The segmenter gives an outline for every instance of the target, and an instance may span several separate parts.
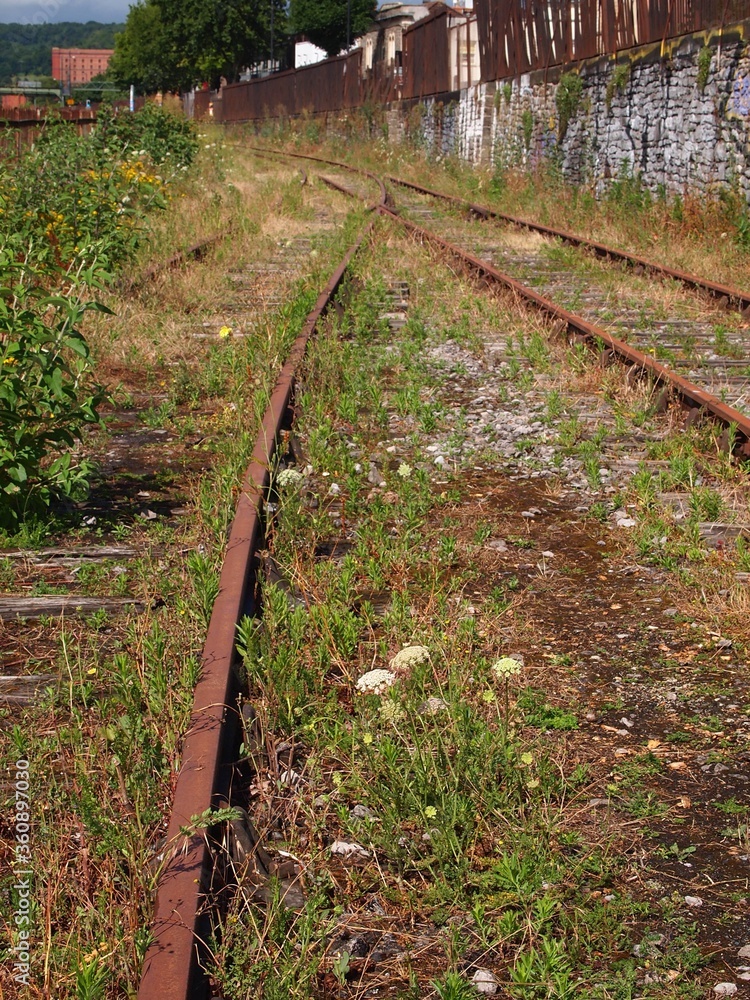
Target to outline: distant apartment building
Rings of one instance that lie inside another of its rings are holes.
[[[114,49],[98,49],[66,48],[52,47],[52,77],[60,83],[63,88],[67,88],[88,83],[96,76],[106,71]]]

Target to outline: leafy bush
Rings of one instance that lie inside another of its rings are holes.
[[[45,504],[56,494],[71,496],[84,484],[90,469],[86,462],[74,463],[70,449],[80,437],[85,424],[98,422],[97,406],[103,401],[104,393],[90,378],[90,351],[77,326],[87,310],[104,308],[81,298],[80,294],[44,295],[34,283],[35,271],[13,259],[11,249],[0,250],[0,350],[0,490],[7,499],[1,506],[6,523],[32,505]],[[44,459],[54,451],[56,457],[44,464]]]
[[[198,149],[198,140],[193,123],[154,104],[148,104],[135,115],[115,115],[105,109],[99,111],[97,130],[100,140],[111,146],[115,144],[123,155],[137,151],[147,154],[153,163],[159,165],[170,162],[178,166],[189,166],[193,161]]]
[[[95,301],[96,291],[111,283],[117,269],[136,252],[148,211],[167,206],[169,183],[191,163],[198,146],[191,124],[150,104],[142,112],[118,116],[104,110],[93,133],[84,137],[64,121],[49,121],[33,148],[16,161],[0,161],[0,497],[0,523],[13,525],[32,505],[47,504],[56,496],[73,496],[84,487],[91,468],[68,450],[80,441],[85,425],[99,421],[97,409],[106,395],[93,379],[90,351],[80,328],[86,312],[105,309]]]
[[[583,81],[577,73],[564,73],[559,81],[555,96],[559,119],[558,134],[559,140],[563,139],[567,131],[568,125],[577,112],[583,89]]]
[[[699,53],[698,58],[698,68],[696,84],[699,91],[703,92],[708,82],[712,58],[712,51],[710,47],[704,46]]]

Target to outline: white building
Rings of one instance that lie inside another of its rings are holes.
[[[296,69],[305,66],[320,62],[326,59],[327,55],[325,51],[306,40],[295,42],[295,62],[294,64]]]

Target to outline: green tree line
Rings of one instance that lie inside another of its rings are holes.
[[[234,83],[243,70],[271,58],[271,40],[273,36],[273,59],[283,66],[290,62],[290,44],[296,36],[303,35],[333,56],[347,44],[347,19],[351,39],[366,31],[372,22],[377,6],[376,0],[289,0],[245,0],[141,0],[130,8],[124,31],[117,38],[109,76],[121,87],[133,83],[142,92],[183,89],[206,82],[215,87],[222,78]]]
[[[9,86],[17,79],[51,77],[52,70],[51,57],[52,47],[110,48],[114,46],[116,32],[124,30],[122,24],[89,21],[85,23],[63,22],[52,24],[32,25],[16,23],[0,24],[0,86]]]

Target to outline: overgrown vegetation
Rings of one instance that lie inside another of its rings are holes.
[[[555,95],[555,99],[558,115],[558,139],[562,140],[566,133],[570,122],[575,116],[578,110],[583,89],[583,79],[576,73],[567,72],[562,75],[558,84]]]
[[[530,109],[524,109],[522,116],[522,127],[524,146],[527,152],[530,150],[533,138],[534,122],[533,114]]]
[[[484,452],[456,459],[453,473],[433,462],[432,440],[462,441],[461,414],[445,405],[488,390],[457,363],[440,372],[431,360],[446,342],[480,352],[486,331],[514,327],[514,312],[454,285],[446,292],[437,260],[416,262],[414,248],[392,236],[361,268],[353,310],[315,346],[300,408],[298,469],[278,474],[278,508],[268,543],[279,583],[264,587],[264,622],[244,621],[239,638],[259,727],[246,745],[252,815],[272,847],[295,859],[306,898],[289,907],[278,884],[264,898],[242,890],[231,909],[226,936],[216,944],[216,977],[225,992],[306,998],[335,989],[341,996],[360,996],[386,975],[394,996],[471,997],[473,972],[492,970],[500,988],[518,999],[585,996],[698,997],[707,960],[683,896],[661,877],[660,864],[693,858],[692,846],[659,831],[675,815],[660,741],[628,743],[624,701],[603,704],[589,733],[577,692],[608,683],[585,659],[608,661],[625,635],[604,646],[605,616],[623,608],[609,597],[602,611],[594,573],[616,588],[603,551],[584,567],[563,565],[566,552],[537,554],[534,536],[509,534],[509,519],[523,523],[524,469],[544,472],[533,441],[520,443],[499,484],[489,429]],[[538,405],[540,383],[561,386],[560,346],[527,329],[528,315],[507,339],[500,376]],[[595,490],[609,427],[594,428],[553,388],[547,404],[561,458],[577,455]],[[595,384],[632,424],[651,429],[654,412],[647,387],[626,391],[620,375],[598,376],[585,353],[570,351],[564,362],[565,384],[579,384],[589,407]],[[378,313],[388,309],[382,270],[418,290],[418,304],[403,330],[385,332]],[[498,529],[518,551],[525,578],[489,569],[482,548]],[[652,660],[644,642],[611,664],[628,679]],[[718,514],[722,506],[711,489],[698,488],[686,535],[700,517]],[[675,475],[691,475],[686,452],[712,444],[673,437]],[[544,504],[559,503],[567,488],[551,476],[535,494]],[[293,754],[292,763],[273,763],[258,748],[273,745]],[[575,636],[564,653],[554,635],[575,622]],[[585,527],[570,543],[568,559],[590,533]],[[573,620],[557,608],[563,592],[571,601]],[[538,668],[520,660],[533,646]],[[372,489],[374,462],[383,482]],[[549,579],[543,557],[555,559]]]
[[[711,47],[705,45],[698,54],[698,70],[697,74],[696,85],[699,91],[703,92],[708,82],[713,53]]]
[[[80,328],[86,312],[105,308],[96,299],[138,247],[148,212],[166,206],[171,187],[194,158],[197,142],[189,124],[151,105],[136,115],[118,118],[102,110],[95,131],[83,137],[67,123],[51,121],[33,148],[17,161],[0,161],[0,492],[4,498],[0,512],[0,526],[11,527],[24,515],[46,505],[56,496],[74,497],[85,488],[91,466],[72,452],[86,424],[96,423],[105,391],[92,377],[90,350]]]
[[[605,95],[605,103],[608,110],[611,109],[612,102],[616,93],[622,93],[626,86],[630,76],[630,63],[615,65],[607,85]]]
[[[217,133],[194,135],[201,154],[179,185],[163,191],[166,210],[152,217],[148,231],[137,228],[137,266],[221,229],[230,212],[234,235],[198,266],[172,271],[132,296],[107,283],[99,291],[116,314],[91,313],[84,321],[92,379],[117,381],[112,390],[113,427],[86,433],[79,452],[108,464],[93,479],[89,508],[55,508],[53,515],[21,522],[6,547],[28,549],[28,558],[17,562],[0,552],[0,587],[4,594],[80,595],[102,601],[102,607],[88,616],[66,614],[2,623],[0,657],[32,696],[18,704],[0,703],[0,745],[6,762],[25,754],[30,762],[30,824],[35,856],[31,881],[33,950],[28,996],[40,997],[51,989],[63,1000],[111,1000],[137,992],[163,843],[163,831],[199,668],[198,656],[217,587],[217,574],[243,471],[278,370],[320,287],[363,220],[357,215],[347,224],[344,200],[309,183],[293,198],[294,171],[267,176],[244,160],[227,165]],[[240,336],[246,289],[238,288],[237,276],[248,282],[281,255],[283,266],[273,272],[279,307],[253,317],[252,336]],[[2,912],[12,914],[15,904],[11,831],[8,827],[0,843]],[[12,946],[18,941],[11,921],[0,932],[0,991],[14,996]],[[60,573],[35,563],[34,548],[51,544],[85,554]],[[192,336],[215,316],[223,308],[210,340]],[[318,211],[335,224],[332,232],[310,226]],[[115,548],[111,558],[89,558],[102,545]],[[298,254],[290,237],[303,238],[304,254]],[[122,598],[137,603],[112,608]],[[165,175],[148,160],[147,170]],[[120,462],[107,461],[115,448]]]

